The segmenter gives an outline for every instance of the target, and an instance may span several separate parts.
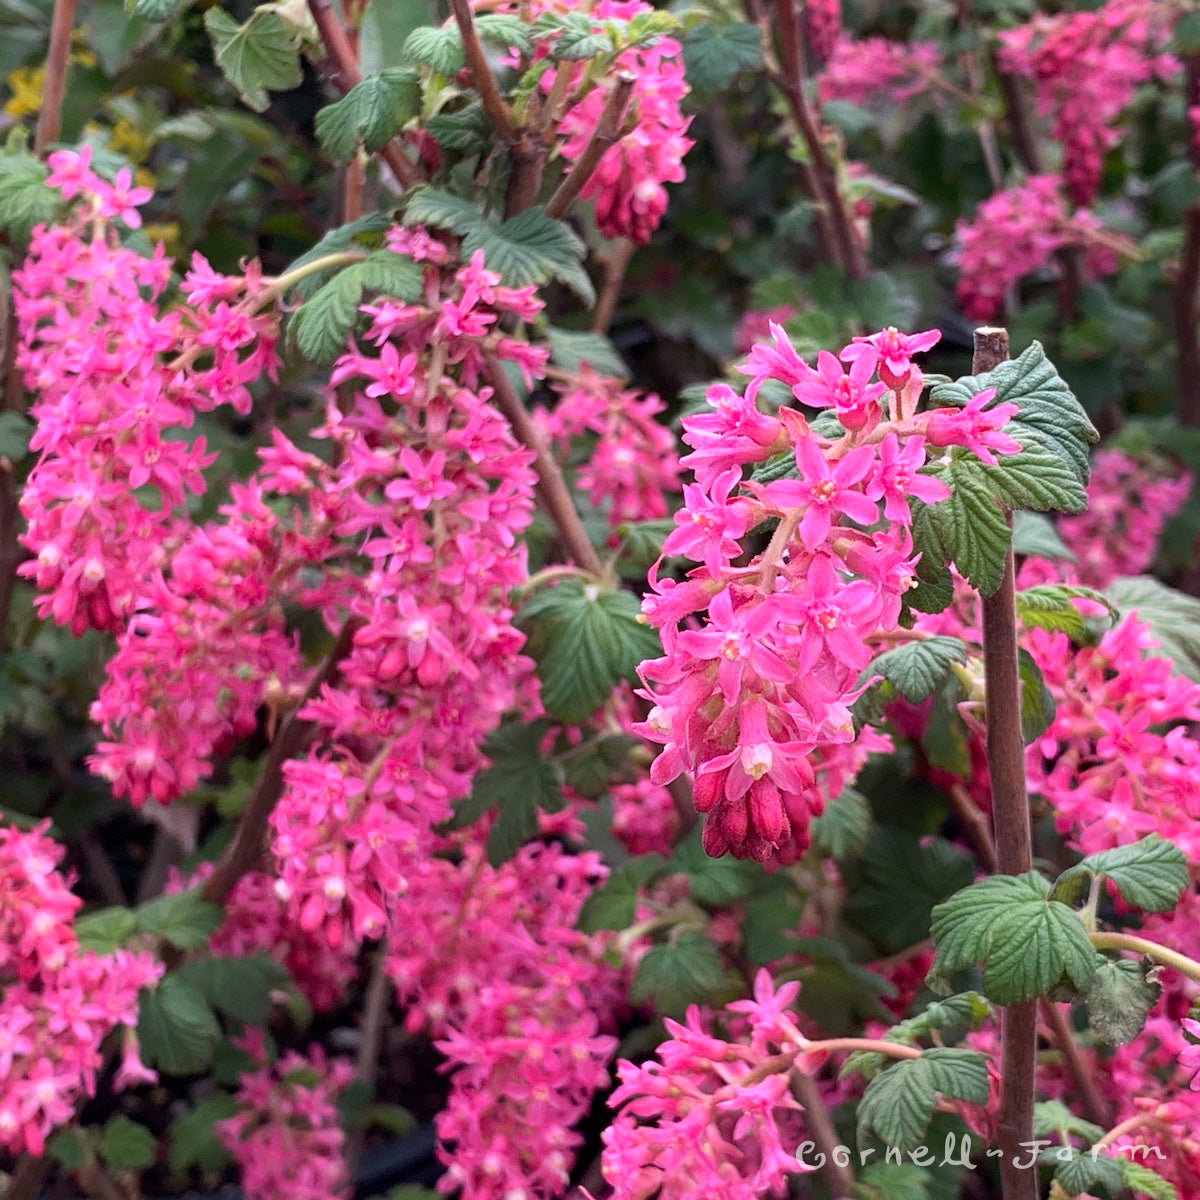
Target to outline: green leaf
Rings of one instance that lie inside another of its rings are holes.
[[[920,739],[921,747],[930,765],[966,780],[972,776],[972,766],[969,731],[957,707],[966,696],[966,690],[961,680],[951,676],[935,693]]]
[[[935,905],[970,882],[975,872],[970,858],[944,839],[934,838],[925,843],[910,831],[884,826],[876,830],[854,870],[847,875],[854,881],[845,909],[846,916],[891,953],[912,945],[928,936],[930,917]]]
[[[528,795],[511,795],[501,803],[496,821],[489,832],[486,844],[486,853],[489,864],[495,868],[510,860],[520,849],[536,835],[538,826],[538,808]]]
[[[1054,1178],[1069,1195],[1093,1195],[1098,1191],[1112,1196],[1119,1192],[1123,1184],[1122,1163],[1104,1153],[1095,1154],[1085,1151],[1077,1151],[1070,1147],[1058,1147],[1051,1150],[1043,1150],[1042,1159],[1059,1163]]]
[[[584,250],[583,244],[565,223],[549,218],[542,206],[535,206],[499,224],[472,202],[439,189],[423,187],[414,190],[407,200],[404,218],[406,224],[425,224],[448,229],[464,238],[461,253],[468,258],[477,250],[483,250],[486,265],[501,275],[507,285],[514,287],[536,286],[554,278],[559,279],[589,305],[594,302],[594,290],[580,260]]]
[[[712,858],[704,850],[697,830],[676,847],[669,863],[670,868],[688,874],[692,896],[700,903],[716,907],[724,906],[746,897],[762,882],[762,869],[757,863],[735,859],[730,856]]]
[[[540,284],[553,277],[559,278],[589,304],[595,299],[587,276],[580,265],[583,245],[567,225],[548,216],[542,206],[534,206],[494,227],[481,225],[467,234],[463,244],[463,254],[468,257],[477,249],[482,249],[487,266],[501,275],[510,286],[523,287]]]
[[[46,166],[35,157],[22,153],[0,154],[0,230],[8,230],[21,238],[27,238],[35,225],[52,221],[61,201],[60,194],[44,184],[49,172]]]
[[[994,1015],[994,1010],[985,998],[976,992],[968,991],[933,1001],[920,1013],[894,1025],[882,1035],[883,1040],[913,1046],[922,1038],[936,1032],[963,1029],[977,1029]],[[859,1051],[848,1056],[839,1072],[839,1079],[859,1074],[870,1077],[887,1066],[891,1060],[881,1053]]]
[[[982,964],[984,993],[999,1004],[1019,1003],[1048,993],[1067,979],[1080,991],[1088,985],[1097,967],[1097,956],[1076,913],[1066,905],[1049,897],[1049,883],[1033,871],[1017,876],[992,876],[967,887],[933,909],[931,930],[935,948],[934,972],[944,977],[957,970]]]
[[[923,1051],[919,1058],[902,1060],[879,1074],[868,1084],[858,1108],[858,1139],[863,1144],[871,1135],[888,1146],[897,1146],[901,1151],[913,1149],[921,1143],[933,1114],[938,1094],[978,1105],[986,1104],[989,1094],[987,1060],[984,1055],[968,1050],[939,1048]]]
[[[193,0],[135,0],[132,9],[136,15],[150,21],[164,21],[173,16],[184,7],[190,7]]]
[[[366,290],[380,292],[408,302],[416,300],[420,295],[423,277],[420,267],[409,258],[386,250],[376,250],[364,259],[341,270],[320,287],[291,317],[290,332],[299,351],[312,362],[323,365],[331,362],[346,348],[346,340],[355,321]]]
[[[349,158],[355,154],[360,142],[368,152],[377,152],[420,111],[421,93],[419,79],[409,71],[390,68],[359,82],[341,99],[317,112],[315,126],[319,142],[335,158]]]
[[[240,1021],[265,1027],[269,1013],[271,991],[288,984],[288,973],[274,960],[263,953],[246,957],[212,956],[189,962],[178,968],[175,974],[203,994],[213,1008]]]
[[[618,528],[618,535],[622,540],[623,560],[634,566],[647,567],[659,557],[663,543],[676,526],[674,520],[667,518],[661,518],[623,524]]]
[[[615,778],[627,777],[630,751],[643,744],[639,739],[623,734],[608,734],[591,739],[565,753],[562,761],[566,772],[566,783],[572,790],[589,799],[599,799],[606,791]]]
[[[824,812],[811,822],[810,830],[813,842],[823,855],[841,862],[858,856],[866,845],[872,833],[871,810],[866,798],[852,787],[846,786],[837,797],[826,804]]]
[[[884,652],[872,660],[864,670],[864,677],[880,674],[902,695],[912,703],[919,703],[932,693],[950,674],[952,663],[965,664],[967,660],[967,646],[961,639],[944,636],[935,636],[906,643]]]
[[[703,932],[685,929],[674,941],[652,947],[639,962],[631,985],[630,998],[635,1005],[653,1003],[659,1013],[669,1016],[682,1016],[690,1004],[710,1003],[726,986],[726,972],[717,948]]]
[[[951,495],[943,501],[914,510],[913,536],[915,549],[934,560],[925,571],[933,573],[933,582],[940,594],[945,594],[941,565],[952,561],[970,583],[986,596],[994,592],[999,585],[1011,539],[1010,527],[980,463],[972,455],[951,453],[950,461],[935,472],[951,489]],[[921,607],[915,597],[909,600],[914,607]],[[923,582],[927,577],[918,570],[918,578]]]
[[[1092,877],[1111,879],[1125,902],[1146,912],[1168,911],[1174,908],[1189,882],[1187,862],[1182,852],[1171,842],[1151,833],[1136,842],[1087,856],[1059,876],[1051,893],[1052,898],[1071,903],[1087,892]]]
[[[1125,1187],[1135,1192],[1151,1197],[1151,1200],[1178,1200],[1178,1193],[1175,1185],[1154,1171],[1124,1156],[1121,1160],[1122,1181]]]
[[[153,1164],[157,1155],[157,1140],[149,1130],[124,1115],[118,1115],[109,1120],[104,1128],[100,1149],[102,1156],[109,1167],[115,1170],[144,1170]]]
[[[550,345],[550,359],[553,364],[569,372],[576,373],[586,366],[603,375],[624,381],[630,377],[628,369],[612,342],[603,335],[586,331],[575,331],[549,326],[545,332]]]
[[[608,879],[587,898],[581,909],[577,926],[582,932],[593,933],[603,930],[624,930],[633,923],[639,890],[666,869],[666,861],[660,855],[646,855],[635,859],[610,875]]]
[[[604,591],[597,585],[570,579],[535,594],[518,613],[517,623],[529,636],[528,651],[537,663],[542,687],[542,702],[550,716],[573,725],[589,718],[605,701],[619,681],[634,678],[638,664],[662,652],[656,633],[638,620],[640,606],[628,591]]]
[[[1073,640],[1082,644],[1092,644],[1097,640],[1094,619],[1084,617],[1072,601],[1076,599],[1085,599],[1104,604],[1108,610],[1110,627],[1116,614],[1107,598],[1093,589],[1076,585],[1046,584],[1024,589],[1016,593],[1016,609],[1018,618],[1027,628],[1039,628],[1054,632],[1064,632]]]
[[[220,906],[204,900],[201,889],[196,888],[184,892],[155,898],[140,906],[134,913],[137,931],[157,935],[181,950],[196,950],[205,946],[209,938],[220,926],[225,914]]]
[[[485,112],[480,101],[474,101],[457,110],[440,112],[425,123],[425,128],[443,150],[451,150],[482,154],[490,145],[490,126]]]
[[[265,111],[270,102],[268,91],[286,91],[300,86],[303,76],[298,53],[287,25],[279,14],[265,7],[257,8],[246,23],[241,26],[221,8],[211,8],[205,13],[204,24],[212,42],[215,60],[226,77],[248,106],[259,113]]]
[[[1111,1045],[1125,1044],[1141,1033],[1148,1013],[1157,1001],[1161,990],[1160,986],[1146,977],[1143,964],[1128,960],[1110,960],[1099,965],[1085,996],[1089,1026],[1101,1040]]]
[[[544,719],[528,724],[510,721],[503,724],[486,739],[483,750],[492,763],[476,776],[470,796],[456,806],[453,827],[459,828],[472,824],[485,813],[514,799],[528,799],[533,810],[560,811],[563,801],[564,771],[559,762],[543,753],[542,748],[550,723]]]
[[[896,1161],[871,1161],[858,1173],[854,1195],[860,1200],[930,1200],[930,1171],[915,1164]]]
[[[1079,489],[1080,509],[1087,502],[1082,493],[1088,481],[1090,470],[1088,447],[1100,437],[1070,388],[1047,358],[1041,344],[1035,341],[1015,359],[1005,361],[992,371],[978,377],[964,377],[950,383],[936,385],[931,392],[931,402],[936,405],[951,404],[962,407],[980,392],[990,387],[996,388],[996,398],[986,406],[991,408],[1002,403],[1017,403],[1019,412],[1004,427],[1004,431],[1026,445],[1038,444],[1070,468]]]
[[[365,252],[379,248],[382,243],[382,236],[392,223],[390,217],[383,212],[375,211],[328,231],[310,250],[292,262],[289,272],[332,254],[360,248]],[[341,268],[331,267],[308,276],[295,285],[293,291],[302,298],[310,297],[331,273]]]
[[[595,32],[593,19],[582,13],[569,11],[565,13],[545,12],[534,21],[532,32],[538,42],[553,38],[548,52],[552,61],[576,61],[593,58],[612,49],[612,42],[606,34]]]
[[[481,39],[502,49],[514,48],[527,55],[533,51],[534,43],[531,26],[515,14],[505,13],[486,13],[475,16],[476,29]]]
[[[22,459],[28,452],[29,441],[35,428],[22,414],[12,411],[0,412],[0,456],[16,462]]]
[[[1148,625],[1159,646],[1150,653],[1170,659],[1179,671],[1193,681],[1200,683],[1200,600],[1177,591],[1148,576],[1137,576],[1114,580],[1104,589],[1108,599],[1125,615],[1134,612],[1139,620]]]
[[[744,952],[751,963],[758,966],[772,963],[788,955],[792,951],[794,939],[790,931],[795,930],[803,919],[806,897],[786,874],[776,874],[764,879],[759,890],[745,901],[742,928]]]
[[[1019,510],[1013,513],[1013,549],[1015,554],[1054,560],[1076,561],[1076,557],[1064,543],[1052,521],[1043,514]]]
[[[81,949],[93,951],[99,954],[108,955],[123,947],[138,930],[138,922],[134,912],[127,908],[111,907],[90,913],[78,919],[75,924],[75,930]]]
[[[1087,507],[1085,484],[1080,482],[1072,467],[1053,452],[1026,438],[1019,453],[1001,456],[995,466],[980,465],[980,470],[992,488],[993,492],[1009,510],[1030,509],[1040,512],[1057,511],[1078,512]]]
[[[195,1107],[174,1121],[171,1127],[168,1164],[172,1173],[178,1175],[194,1166],[207,1175],[222,1171],[231,1160],[231,1156],[217,1137],[214,1128],[214,1123],[233,1117],[239,1110],[235,1099],[227,1093],[216,1093],[198,1102]]]
[[[1066,1135],[1077,1136],[1090,1143],[1099,1139],[1105,1133],[1102,1128],[1077,1116],[1063,1102],[1056,1100],[1034,1103],[1034,1113],[1033,1132],[1036,1137],[1044,1137],[1050,1135],[1059,1135],[1057,1140],[1066,1141]]]
[[[457,27],[450,25],[443,27],[424,26],[413,30],[404,43],[403,57],[406,62],[428,67],[442,76],[453,76],[466,65],[461,39]]]
[[[191,1075],[205,1070],[211,1062],[214,1048],[221,1035],[220,1027],[206,998],[197,988],[173,974],[169,974],[153,989],[144,990],[140,998],[138,1032],[143,1061],[171,1075]]]
[[[1023,648],[1018,648],[1018,666],[1020,683],[1022,736],[1025,743],[1030,743],[1043,734],[1053,721],[1056,713],[1056,703],[1053,695],[1046,685],[1040,668],[1029,652]]]
[[[758,71],[763,65],[762,35],[757,26],[747,22],[735,22],[719,29],[712,22],[705,22],[688,31],[682,39],[683,52],[687,82],[698,94],[711,95],[724,89],[743,71]]]
[[[81,1167],[90,1159],[92,1152],[86,1135],[79,1129],[65,1128],[54,1134],[46,1144],[46,1153],[66,1170],[73,1171]]]

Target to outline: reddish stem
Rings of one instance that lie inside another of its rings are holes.
[[[623,135],[621,125],[637,78],[631,73],[622,72],[617,78],[606,100],[596,125],[576,162],[551,197],[546,207],[547,214],[557,219],[564,216],[571,204],[583,190],[604,155]]]
[[[43,94],[34,136],[34,152],[40,155],[59,137],[63,102],[65,93],[71,38],[76,14],[77,0],[55,0],[46,64]]]

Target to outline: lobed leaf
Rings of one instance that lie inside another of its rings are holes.
[[[412,72],[391,68],[364,79],[339,100],[317,112],[315,125],[318,141],[334,158],[352,158],[361,143],[369,153],[379,151],[420,111],[421,93],[419,81]]]
[[[204,14],[204,23],[213,46],[215,60],[228,80],[248,106],[259,113],[265,111],[270,102],[269,91],[284,91],[299,87],[303,78],[298,52],[287,25],[279,14],[264,6],[257,9],[245,23],[240,25],[221,8],[211,8]]]

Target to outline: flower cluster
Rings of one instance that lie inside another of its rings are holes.
[[[1095,647],[1083,647],[1072,653],[1065,635],[1032,630],[1026,642],[1057,701],[1052,725],[1026,750],[1030,792],[1044,798],[1053,808],[1057,828],[1084,854],[1128,843],[1153,831],[1175,842],[1191,862],[1200,858],[1200,803],[1193,783],[1200,768],[1200,743],[1190,731],[1190,724],[1200,719],[1200,686],[1177,674],[1169,659],[1153,655],[1155,640],[1133,611]]]
[[[565,459],[569,456],[572,440],[590,435],[592,440],[575,476],[579,487],[586,491],[593,507],[607,511],[610,528],[615,530],[625,523],[665,517],[668,511],[666,493],[678,491],[679,470],[672,433],[656,419],[666,408],[657,396],[621,388],[619,381],[584,366],[570,381],[555,386],[560,399],[542,421]]]
[[[829,59],[842,32],[841,0],[807,0],[804,6],[805,30],[808,48],[813,59],[818,63],[822,63]]]
[[[436,1123],[448,1169],[440,1187],[482,1200],[504,1200],[515,1195],[542,1197],[562,1194],[580,1139],[573,1128],[588,1109],[594,1092],[608,1083],[606,1066],[617,1040],[601,1029],[599,1015],[612,1012],[618,1000],[616,971],[602,963],[594,940],[574,930],[582,903],[604,872],[596,855],[570,855],[552,846],[528,846],[499,868],[489,867],[479,846],[467,846],[461,864],[433,858],[410,882],[405,921],[391,931],[387,969],[402,999],[411,1002],[407,1025],[430,1030],[453,1075],[449,1104]]]
[[[909,498],[935,503],[949,495],[943,482],[924,471],[927,445],[964,447],[988,463],[1021,447],[1001,429],[1016,410],[1012,404],[991,405],[995,393],[983,392],[965,406],[915,414],[924,381],[910,357],[935,344],[937,332],[909,335],[890,329],[855,341],[836,356],[822,351],[815,369],[801,360],[779,326],[772,326],[773,343],[756,345],[741,370],[752,378],[744,396],[721,384],[708,389],[709,412],[683,420],[697,482],[684,486],[684,504],[662,549],[703,563],[683,583],[653,575],[644,615],[661,632],[665,657],[642,664],[644,694],[655,706],[638,731],[664,747],[650,771],[653,783],[666,783],[684,771],[692,773],[694,804],[705,815],[704,844],[710,854],[763,858],[778,851],[792,857],[807,847],[809,818],[821,812],[826,798],[813,755],[821,746],[824,760],[855,740],[848,705],[858,693],[858,676],[873,655],[870,639],[897,626],[904,595],[916,582]],[[800,404],[829,411],[812,427],[798,409],[782,408],[773,416],[758,410],[755,397],[767,379],[787,384]],[[783,477],[742,480],[743,468],[773,458],[784,463]],[[766,520],[777,523],[765,549],[754,555],[747,536]]]
[[[10,827],[0,828],[0,1118],[0,1146],[12,1153],[42,1154],[48,1134],[71,1119],[81,1098],[95,1094],[97,1074],[103,1063],[102,1042],[116,1026],[131,1030],[138,1024],[138,991],[157,982],[163,968],[150,955],[122,950],[108,956],[80,952],[72,925],[80,904],[58,869],[64,850],[40,827],[26,834]],[[134,1042],[113,1084],[118,1088],[151,1076],[138,1061]]]
[[[836,42],[818,79],[818,93],[822,101],[844,101],[863,106],[882,99],[894,104],[904,104],[928,89],[930,77],[937,73],[942,58],[936,44],[925,42],[904,43],[877,37],[855,39],[843,37]]]
[[[337,678],[302,710],[321,732],[310,755],[284,764],[285,789],[271,817],[272,848],[280,867],[279,891],[302,930],[323,929],[332,946],[382,935],[393,903],[407,891],[407,874],[434,846],[433,826],[446,819],[484,761],[477,746],[530,687],[532,663],[520,653],[524,638],[513,626],[508,593],[528,575],[519,536],[531,519],[533,480],[530,452],[519,448],[507,423],[490,404],[492,375],[506,359],[528,374],[541,369],[546,353],[504,333],[499,321],[506,312],[528,320],[541,307],[530,289],[507,290],[477,255],[455,269],[446,246],[420,231],[396,230],[388,238],[392,249],[421,261],[426,274],[425,302],[416,305],[384,300],[364,308],[371,321],[362,343],[352,344],[334,366],[326,421],[315,433],[334,444],[330,463],[301,450],[276,431],[273,446],[263,451],[262,486],[295,502],[313,524],[327,527],[333,552],[349,563],[360,551],[368,566],[364,575],[331,561],[324,585],[309,600],[322,606],[332,628],[343,610],[358,626]]]
[[[965,313],[974,320],[991,320],[1001,312],[1007,291],[1023,278],[1046,266],[1061,249],[1082,252],[1085,266],[1093,277],[1114,272],[1118,259],[1108,240],[1102,237],[1098,219],[1084,208],[1068,214],[1058,176],[1029,176],[1021,185],[996,193],[981,205],[972,220],[957,223],[955,261],[961,274],[956,291]]]
[[[137,608],[146,583],[162,571],[180,537],[180,511],[188,494],[203,491],[202,470],[213,461],[201,436],[190,442],[177,436],[201,413],[225,404],[242,414],[250,409],[249,383],[274,369],[276,316],[258,312],[268,300],[266,285],[254,270],[236,280],[215,274],[199,256],[184,284],[191,308],[161,310],[171,269],[160,244],[148,258],[120,244],[116,222],[139,225],[137,206],[150,197],[145,189],[131,188],[123,171],[112,185],[93,173],[88,149],[53,153],[48,183],[76,202],[66,223],[35,229],[26,261],[13,272],[13,295],[19,338],[17,364],[37,399],[30,410],[37,423],[30,448],[41,453],[22,494],[21,509],[29,525],[22,539],[36,557],[19,569],[37,582],[39,613],[80,632],[89,626],[117,632]]]
[[[761,971],[756,980],[753,998],[727,1006],[730,1035],[723,1038],[694,1005],[687,1012],[686,1022],[664,1021],[669,1038],[657,1048],[658,1061],[639,1066],[624,1060],[617,1065],[620,1082],[609,1103],[620,1111],[603,1135],[602,1169],[615,1200],[643,1200],[656,1195],[663,1200],[682,1200],[700,1194],[743,1200],[783,1194],[789,1176],[809,1170],[795,1152],[804,1138],[803,1111],[789,1090],[789,1071],[806,1043],[789,1011],[800,989],[796,982],[775,989],[768,972]]]
[[[1070,572],[1078,582],[1100,589],[1117,577],[1139,575],[1153,564],[1164,523],[1179,512],[1191,492],[1193,480],[1187,471],[1174,476],[1159,473],[1149,465],[1118,450],[1101,450],[1094,455],[1088,494],[1088,507],[1083,513],[1060,516],[1057,528],[1077,559]]]
[[[353,1065],[346,1060],[327,1061],[322,1049],[315,1045],[306,1056],[290,1050],[273,1065],[263,1064],[257,1070],[243,1074],[236,1097],[244,1111],[215,1125],[219,1138],[238,1163],[245,1193],[257,1197],[289,1196],[301,1200],[339,1200],[351,1194],[345,1176],[344,1140],[337,1107],[337,1096],[354,1080]],[[262,1061],[262,1034],[245,1039],[245,1048]]]
[[[1023,27],[1001,33],[1000,63],[1005,70],[1033,80],[1039,113],[1051,119],[1053,133],[1064,145],[1063,175],[1068,193],[1076,205],[1089,205],[1096,195],[1105,153],[1121,139],[1115,120],[1129,104],[1137,88],[1156,75],[1167,75],[1178,64],[1164,53],[1176,7],[1165,0],[1110,0],[1094,11],[1069,12],[1053,15],[1039,14]]]

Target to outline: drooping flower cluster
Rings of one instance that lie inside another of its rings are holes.
[[[858,693],[858,676],[873,655],[870,639],[897,626],[904,593],[914,585],[916,559],[910,533],[910,497],[934,504],[950,494],[943,482],[923,471],[927,445],[963,447],[989,463],[1021,446],[1001,428],[1017,410],[1013,404],[989,405],[995,393],[983,392],[964,406],[915,415],[923,381],[910,356],[932,346],[937,332],[909,336],[892,329],[855,341],[837,357],[822,351],[815,369],[801,359],[777,325],[772,344],[756,345],[742,371],[752,378],[744,396],[721,384],[708,390],[711,412],[684,419],[685,436],[697,482],[684,486],[684,505],[662,550],[703,563],[682,583],[653,576],[643,612],[661,634],[666,655],[640,668],[653,709],[639,731],[664,747],[652,768],[651,781],[664,784],[686,770],[694,777],[694,804],[706,817],[703,843],[710,854],[762,858],[780,850],[789,858],[807,847],[809,818],[820,813],[827,798],[817,779],[814,751],[854,742],[848,705]],[[802,405],[831,411],[816,428],[795,408],[769,416],[757,408],[755,396],[768,378],[786,383]],[[792,477],[742,481],[743,468],[785,454]],[[749,558],[748,534],[769,519],[777,522],[765,549]]]
[[[43,1154],[47,1137],[60,1125],[72,1120],[79,1100],[95,1094],[97,1074],[103,1065],[102,1042],[118,1026],[132,1031],[138,1020],[138,992],[156,982],[163,970],[151,955],[121,950],[106,956],[80,951],[72,925],[80,903],[58,869],[64,850],[41,826],[29,833],[0,827],[0,1146],[12,1153]],[[149,1074],[139,1065],[134,1047],[123,1071],[113,1081],[118,1088]]]
[[[507,290],[476,254],[469,264],[454,269],[447,247],[420,231],[397,230],[388,244],[422,262],[427,285],[421,304],[383,300],[365,308],[371,327],[334,365],[326,423],[315,433],[335,445],[330,464],[298,449],[279,433],[264,454],[263,487],[297,502],[313,522],[327,527],[333,550],[351,562],[360,552],[368,563],[365,575],[333,568],[317,597],[332,628],[344,606],[358,626],[335,685],[327,686],[303,711],[321,730],[316,749],[284,766],[285,791],[271,818],[272,848],[282,872],[277,886],[302,930],[323,929],[332,944],[382,935],[393,903],[406,892],[408,870],[434,848],[433,826],[445,820],[483,762],[478,745],[529,688],[532,663],[519,653],[525,638],[513,626],[508,593],[527,576],[520,536],[532,514],[532,454],[518,446],[506,422],[491,405],[490,362],[513,361],[526,375],[541,368],[546,353],[504,333],[498,323],[505,312],[528,319],[541,307],[530,289]]]
[[[806,1042],[789,1013],[800,986],[793,982],[775,989],[768,972],[759,972],[753,998],[728,1005],[729,1036],[723,1037],[696,1006],[689,1007],[685,1022],[664,1021],[669,1038],[657,1048],[658,1059],[639,1066],[624,1060],[617,1065],[620,1082],[609,1103],[620,1111],[604,1133],[603,1172],[616,1200],[641,1200],[656,1195],[662,1200],[685,1200],[698,1194],[741,1200],[782,1195],[790,1176],[812,1169],[796,1153],[804,1137],[803,1110],[789,1090],[789,1069]]]
[[[838,40],[818,78],[818,93],[822,101],[844,101],[863,106],[882,100],[895,104],[906,103],[927,89],[931,78],[939,69],[941,58],[939,48],[933,43],[915,41],[906,43],[875,37],[856,39],[843,37]]]
[[[1200,719],[1200,686],[1175,673],[1171,661],[1154,655],[1155,639],[1133,611],[1095,647],[1084,647],[1072,653],[1065,635],[1032,630],[1026,642],[1056,699],[1057,712],[1048,730],[1027,749],[1029,791],[1051,803],[1057,828],[1084,854],[1132,842],[1153,831],[1175,842],[1191,862],[1200,861],[1200,800],[1194,782],[1200,767],[1200,742],[1190,733],[1189,724]]]
[[[579,487],[587,492],[592,507],[606,510],[613,531],[625,523],[664,517],[668,511],[666,493],[678,491],[679,468],[672,433],[656,419],[666,409],[657,396],[621,388],[620,381],[583,366],[570,382],[556,385],[560,400],[544,417],[544,424],[565,459],[569,456],[572,440],[590,435],[593,439],[575,475]]]
[[[1103,237],[1098,219],[1084,208],[1068,213],[1057,175],[1029,176],[1020,186],[1000,191],[981,204],[972,220],[957,223],[955,259],[960,275],[956,293],[966,315],[973,320],[991,320],[1001,312],[1007,291],[1023,278],[1047,266],[1061,249],[1082,252],[1084,265],[1093,277],[1115,272],[1118,259],[1111,240]]]
[[[180,510],[187,496],[204,490],[202,470],[213,461],[201,436],[190,442],[175,435],[192,425],[195,414],[226,405],[243,414],[250,408],[248,383],[274,369],[275,315],[258,313],[265,301],[263,280],[252,270],[238,280],[216,275],[199,256],[185,284],[191,307],[161,310],[171,269],[160,245],[148,259],[120,244],[115,223],[140,224],[137,206],[150,197],[146,189],[130,188],[124,173],[111,185],[92,172],[88,147],[52,154],[49,183],[77,200],[66,223],[35,229],[27,258],[13,273],[13,296],[19,336],[17,363],[36,399],[30,410],[37,423],[30,448],[41,453],[22,494],[21,509],[29,525],[22,539],[36,557],[19,569],[39,587],[38,612],[81,633],[88,626],[117,632],[137,606],[146,582],[162,572],[180,535]]]
[[[306,1056],[290,1050],[273,1065],[264,1062],[257,1070],[243,1074],[236,1097],[244,1111],[215,1125],[218,1137],[237,1162],[245,1194],[254,1197],[293,1197],[297,1200],[338,1200],[351,1194],[345,1175],[344,1138],[340,1124],[336,1098],[354,1079],[353,1065],[346,1060],[327,1060],[321,1046],[313,1046]],[[245,1048],[262,1062],[261,1034],[245,1039]]]
[[[530,845],[497,869],[488,865],[479,846],[469,845],[460,864],[433,858],[411,880],[405,919],[391,931],[387,969],[402,999],[409,1002],[408,1027],[430,1031],[453,1073],[450,1100],[436,1125],[448,1169],[439,1188],[481,1200],[501,1200],[516,1195],[543,1198],[562,1194],[581,1137],[573,1128],[587,1111],[594,1093],[609,1082],[606,1065],[617,1044],[600,1022],[618,1003],[617,972],[601,962],[599,945],[574,929],[582,903],[604,872],[596,855],[572,855],[550,845]]]
[[[840,0],[807,0],[804,6],[805,30],[809,52],[815,62],[822,63],[829,59],[842,32],[842,16]]]
[[[1068,193],[1076,206],[1090,205],[1096,195],[1105,153],[1121,139],[1116,119],[1129,104],[1137,88],[1156,75],[1165,76],[1178,65],[1165,52],[1177,7],[1168,0],[1110,0],[1093,11],[1039,14],[1023,27],[1001,33],[1000,63],[1005,70],[1033,80],[1039,114],[1051,119],[1053,135],[1062,142],[1064,151],[1063,175]]]
[[[1077,557],[1070,569],[1071,577],[1084,584],[1101,589],[1115,578],[1141,574],[1153,563],[1165,522],[1178,513],[1191,492],[1193,480],[1187,471],[1174,476],[1161,474],[1150,466],[1118,450],[1103,450],[1095,453],[1088,490],[1088,507],[1083,513],[1060,516],[1057,524],[1064,541]]]
[[[686,135],[690,120],[680,109],[687,90],[681,44],[673,38],[659,37],[654,43],[623,52],[617,59],[617,69],[634,75],[635,81],[627,110],[633,126],[604,154],[581,195],[595,201],[597,222],[604,236],[629,238],[640,243],[647,242],[666,210],[668,198],[665,184],[681,182],[685,176],[682,160],[693,143]],[[592,87],[567,111],[561,124],[563,158],[569,163],[577,162],[597,126],[606,100],[605,88]],[[654,10],[643,0],[600,0],[590,12],[597,24],[608,18],[628,19]],[[578,68],[571,89],[578,90],[583,68]]]

